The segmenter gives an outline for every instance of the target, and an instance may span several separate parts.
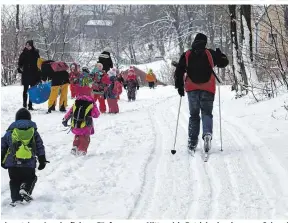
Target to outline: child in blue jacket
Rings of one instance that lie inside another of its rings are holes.
[[[16,112],[15,122],[10,125],[5,134],[1,139],[1,165],[4,169],[8,169],[10,180],[10,188],[12,203],[9,205],[14,206],[24,201],[29,202],[34,198],[31,197],[37,178],[35,174],[36,164],[36,156],[38,157],[39,165],[38,170],[43,170],[47,163],[45,155],[45,148],[42,140],[37,130],[37,125],[32,121],[30,112],[26,108],[22,108]]]

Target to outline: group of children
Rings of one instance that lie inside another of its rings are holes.
[[[122,86],[127,92],[128,100],[133,102],[136,98],[136,91],[139,90],[139,84],[133,67],[130,67],[127,77],[124,79],[121,74],[117,74],[116,68],[111,68],[107,73],[101,69],[103,68],[102,63],[97,63],[90,73],[87,67],[80,68],[76,63],[71,64],[69,73],[66,69],[57,71],[57,75],[54,74],[48,65],[49,61],[42,61],[41,67],[44,74],[44,79],[52,79],[52,88],[50,97],[48,103],[49,108],[48,112],[54,111],[59,89],[61,90],[60,105],[60,111],[66,111],[68,86],[70,83],[71,96],[76,99],[73,105],[64,116],[62,123],[66,128],[68,125],[68,121],[71,120],[71,132],[75,135],[72,148],[71,153],[75,155],[86,155],[88,147],[90,143],[90,136],[94,134],[93,118],[98,118],[101,112],[106,112],[106,108],[105,99],[109,108],[109,113],[118,113],[119,109],[118,104],[119,96],[122,92]],[[31,113],[25,108],[21,108],[16,114],[15,121],[10,125],[5,134],[1,139],[1,165],[4,169],[8,169],[10,180],[11,206],[14,206],[25,201],[29,202],[34,199],[31,197],[37,178],[35,174],[37,159],[39,163],[38,170],[43,170],[49,161],[46,160],[43,142],[37,130],[37,126],[35,122],[31,121]],[[95,102],[99,101],[100,112]]]
[[[99,106],[101,114],[106,112],[106,99],[109,109],[108,113],[119,113],[118,101],[121,93],[122,93],[123,82],[118,79],[121,79],[121,75],[117,73],[117,68],[111,68],[107,73],[103,70],[103,66],[101,63],[97,63],[90,73],[89,69],[87,67],[83,67],[81,73],[78,65],[73,63],[70,67],[70,86],[71,94],[72,98],[77,98],[79,91],[79,86],[90,86],[93,96],[94,102],[99,102]]]

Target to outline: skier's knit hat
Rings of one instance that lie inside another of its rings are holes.
[[[201,48],[205,48],[207,43],[207,36],[205,34],[199,33],[195,36],[195,38],[192,44],[192,48],[196,49]]]
[[[33,40],[29,40],[25,43],[27,44],[28,43],[33,49],[34,47],[34,41]]]
[[[21,120],[31,120],[31,115],[29,111],[25,108],[23,108],[19,109],[16,113],[15,118],[16,121]]]

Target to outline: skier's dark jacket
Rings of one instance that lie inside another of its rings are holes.
[[[63,85],[69,83],[69,73],[66,71],[64,71],[54,72],[49,64],[51,62],[55,62],[52,60],[46,60],[48,61],[44,61],[41,66],[41,78],[43,81],[52,80],[51,85],[52,86],[58,86]]]
[[[106,51],[104,51],[99,55],[98,62],[100,63],[103,65],[103,69],[106,73],[111,69],[109,68],[113,68],[113,64],[112,60],[110,56],[110,53]]]
[[[179,89],[184,88],[184,83],[185,85],[185,89],[188,93],[188,91],[199,90],[203,90],[208,91],[214,94],[215,94],[216,87],[216,83],[215,76],[212,74],[210,80],[206,83],[201,84],[197,84],[192,82],[188,75],[186,77],[184,81],[184,75],[186,72],[186,52],[181,55],[181,56],[178,64],[176,68],[174,77],[175,79],[175,87]],[[219,49],[215,51],[211,49],[208,49],[212,57],[210,63],[212,67],[216,66],[220,68],[223,68],[227,66],[229,62],[226,56]],[[203,50],[203,52],[206,48],[207,41],[207,37],[203,34],[197,34],[194,41],[192,45],[192,51],[195,50],[199,51]],[[195,70],[195,72],[201,74],[201,70]],[[192,61],[193,59],[193,54],[192,56]],[[212,73],[212,69],[211,68],[211,73]]]

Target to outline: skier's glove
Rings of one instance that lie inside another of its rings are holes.
[[[63,119],[62,122],[63,126],[66,127],[68,126],[67,122],[68,124],[68,120]]]
[[[139,90],[139,86],[137,86],[137,90]]]
[[[184,97],[184,88],[178,88],[178,94],[182,97]]]
[[[5,154],[1,154],[1,167],[5,169],[8,169],[5,167],[5,163],[3,163],[3,161],[5,158]]]
[[[5,164],[1,162],[1,167],[5,169],[7,169],[7,167],[5,167]]]
[[[179,64],[175,61],[172,61],[171,64],[172,66],[177,67],[178,65]]]
[[[216,53],[218,56],[222,56],[222,53],[220,49],[218,48],[216,48]]]
[[[17,68],[18,73],[21,73],[22,75],[23,72],[21,68]]]
[[[50,163],[51,162],[47,161],[45,155],[42,155],[38,157],[39,165],[38,170],[43,170],[45,168],[46,164],[46,163]]]

